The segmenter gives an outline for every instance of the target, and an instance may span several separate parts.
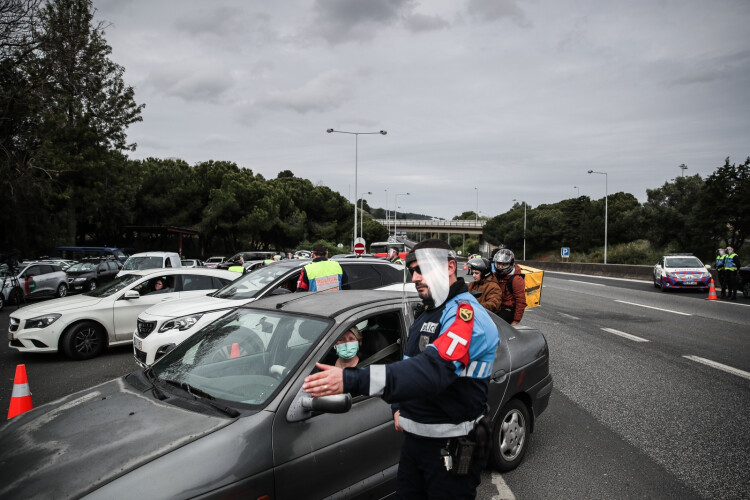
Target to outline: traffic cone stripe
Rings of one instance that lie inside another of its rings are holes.
[[[11,397],[13,398],[31,396],[30,387],[28,383],[23,384],[14,384]]]

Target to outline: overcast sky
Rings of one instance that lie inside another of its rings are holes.
[[[646,192],[681,174],[680,163],[689,166],[685,174],[708,176],[728,157],[740,164],[750,153],[750,1],[746,0],[287,0],[268,1],[174,0],[94,0],[97,19],[109,22],[105,37],[113,49],[112,60],[125,67],[125,82],[135,88],[136,102],[146,104],[142,122],[131,126],[128,138],[139,145],[131,158],[180,158],[192,165],[205,160],[228,160],[271,179],[284,169],[353,198],[355,189],[355,135],[327,134],[325,129],[359,132],[387,131],[387,135],[358,136],[358,190],[375,207],[394,207],[394,194],[411,192],[398,198],[399,210],[447,218],[477,209],[490,217],[509,210],[515,198],[536,206],[582,195],[597,199],[605,197],[605,176],[586,174],[589,169],[608,173],[608,193],[625,191],[645,202]]]

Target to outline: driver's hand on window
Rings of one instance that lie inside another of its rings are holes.
[[[394,421],[395,429],[400,432],[404,430],[399,426],[398,419],[399,421],[400,410],[397,410],[394,414]]]

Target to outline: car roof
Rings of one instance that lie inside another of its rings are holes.
[[[125,275],[151,276],[158,275],[191,274],[204,274],[219,277],[225,277],[235,279],[241,276],[237,273],[232,271],[206,268],[197,268],[177,267],[175,268],[158,268],[142,270],[134,270]]]
[[[373,290],[333,290],[335,291],[297,293],[291,294],[271,295],[247,304],[241,308],[261,309],[273,311],[278,310],[303,314],[329,317],[334,316],[345,310],[352,309],[368,304],[377,303],[397,303],[405,299],[410,301],[419,300],[418,296],[415,292],[403,293],[399,291]]]
[[[175,252],[159,251],[148,251],[146,252],[141,252],[129,255],[129,257],[147,257],[166,256],[179,255]]]

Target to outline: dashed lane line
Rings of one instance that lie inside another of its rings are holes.
[[[615,300],[615,302],[623,303],[624,304],[647,308],[669,313],[682,315],[687,316],[692,316],[692,314],[660,308],[652,306],[641,304],[619,300]]]
[[[498,491],[498,494],[492,496],[492,500],[516,500],[516,498],[512,491],[507,485],[502,477],[500,473],[492,473],[492,484],[495,485]]]
[[[728,373],[750,380],[750,373],[742,370],[710,360],[696,356],[690,355],[683,355],[684,358],[703,364]]]
[[[615,329],[607,328],[601,328],[602,330],[612,334],[620,336],[636,342],[649,342],[649,340],[630,334]]]
[[[558,312],[558,314],[566,318],[574,320],[580,320],[580,318],[566,313],[560,312]]]
[[[585,281],[575,280],[567,280],[571,282],[579,283],[596,286],[602,286],[602,287],[606,286],[605,284],[589,282]]]

